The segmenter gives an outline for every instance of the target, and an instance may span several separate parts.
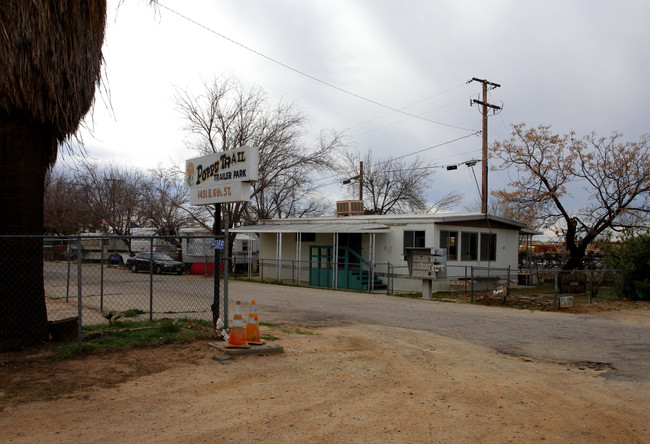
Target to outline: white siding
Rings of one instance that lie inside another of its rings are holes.
[[[388,220],[375,220],[390,227],[385,232],[375,234],[375,261],[378,271],[385,271],[389,262],[393,271],[402,274],[408,274],[407,263],[403,256],[404,250],[404,231],[425,231],[425,248],[440,248],[440,230],[458,231],[459,244],[458,249],[459,259],[447,262],[449,266],[447,273],[448,279],[463,279],[465,275],[470,276],[470,267],[510,268],[516,274],[518,259],[518,229],[495,229],[437,223],[430,219],[415,217],[412,222],[406,216],[400,222]],[[330,233],[316,233],[314,242],[301,241],[300,261],[301,271],[298,271],[296,233],[283,233],[282,238],[282,258],[285,263],[280,272],[282,279],[299,279],[303,285],[309,282],[309,263],[310,245],[328,246],[334,246],[334,235]],[[274,279],[277,275],[275,268],[275,261],[277,257],[277,243],[278,235],[274,233],[260,233],[260,258],[265,264],[264,279]],[[477,233],[478,238],[477,253],[477,261],[461,261],[462,232]],[[480,252],[481,233],[496,233],[496,259],[492,261],[481,260]],[[402,278],[393,280],[394,291],[422,291],[422,281],[417,279]],[[370,261],[370,241],[372,234],[362,234],[361,254],[364,260]],[[450,286],[448,281],[434,282],[434,290],[445,290]]]

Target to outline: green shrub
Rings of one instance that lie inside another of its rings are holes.
[[[608,244],[605,260],[606,265],[616,269],[621,270],[623,281],[619,288],[620,296],[635,300],[650,300],[650,230],[644,234],[638,235],[630,234],[626,235],[621,244],[617,246],[612,244]]]

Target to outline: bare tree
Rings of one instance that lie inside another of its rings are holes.
[[[257,146],[259,150],[259,180],[254,184],[250,204],[235,203],[225,206],[232,224],[253,223],[262,218],[294,216],[310,212],[296,204],[297,200],[309,197],[315,170],[324,171],[332,168],[331,154],[343,144],[341,134],[323,132],[316,145],[310,146],[305,142],[306,119],[293,104],[281,103],[274,105],[270,104],[263,90],[258,87],[246,89],[235,79],[220,77],[205,85],[205,94],[195,98],[187,92],[178,92],[177,104],[186,121],[185,129],[189,132],[188,146],[202,155],[229,150],[247,145]]]
[[[295,168],[284,173],[276,180],[267,186],[260,195],[260,199],[255,199],[249,209],[253,216],[253,220],[268,219],[274,217],[282,218],[319,216],[325,213],[328,207],[333,208],[333,204],[319,196],[317,187],[313,186],[311,176],[312,172],[304,168]],[[264,204],[258,206],[259,202]]]
[[[99,228],[100,224],[92,215],[84,203],[73,175],[60,168],[54,168],[49,170],[45,177],[44,207],[43,222],[45,232],[53,234],[75,234],[87,229]]]
[[[188,212],[187,207],[189,200],[189,191],[184,184],[182,179],[171,169],[158,167],[150,170],[148,175],[143,181],[141,200],[138,209],[138,214],[143,223],[155,227],[159,233],[172,236],[177,236],[182,228],[195,221],[198,214]],[[198,221],[204,222],[205,216]]]
[[[433,165],[416,157],[411,162],[407,162],[402,159],[394,158],[383,161],[375,161],[369,151],[363,161],[363,193],[365,213],[377,214],[427,213],[457,204],[461,196],[457,193],[450,193],[434,204],[430,204],[426,199],[425,194],[432,184],[432,177]],[[343,157],[343,163],[339,172],[341,180],[360,176],[360,163],[357,156],[347,152]],[[360,180],[350,181],[347,194],[351,197],[359,196]]]
[[[108,231],[120,235],[130,235],[133,222],[140,225],[144,221],[139,210],[142,200],[142,191],[144,187],[144,174],[138,170],[122,168],[115,165],[101,166],[95,166],[84,160],[81,164],[77,182],[77,186],[83,197],[84,202],[88,210]]]
[[[506,202],[511,202],[520,207],[527,207],[540,221],[542,227],[554,230],[564,240],[569,257],[563,268],[574,269],[579,266],[589,244],[602,232],[647,225],[648,220],[650,192],[650,136],[644,134],[638,142],[623,142],[619,133],[601,138],[594,134],[578,139],[573,132],[565,135],[552,134],[549,125],[529,129],[523,124],[514,125],[510,139],[495,143],[494,151],[502,161],[502,167],[514,167],[518,175],[510,182],[509,189],[497,191],[496,196]],[[573,193],[583,193],[585,205],[572,209],[576,200]]]

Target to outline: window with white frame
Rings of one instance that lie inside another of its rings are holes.
[[[440,248],[444,248],[447,249],[447,260],[458,260],[458,250],[457,252],[458,244],[458,231],[440,230]]]
[[[425,247],[425,231],[404,230],[403,247],[405,252],[407,248],[418,247]]]

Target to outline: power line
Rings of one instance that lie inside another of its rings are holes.
[[[480,131],[477,132],[441,143],[433,146],[429,147],[401,156],[403,158],[411,156],[417,154],[449,144],[472,136],[480,134]],[[377,162],[370,167],[371,168],[388,163],[395,159],[389,159],[389,160]],[[319,182],[325,180],[337,177],[337,175],[329,176],[315,180],[315,182]],[[340,182],[339,180],[331,183],[322,184],[323,187],[329,185]],[[441,168],[448,166],[449,165],[445,165],[443,166],[435,166]],[[456,165],[460,165],[467,162],[462,162]]]
[[[477,132],[441,143],[436,145],[419,150],[412,153],[406,154],[399,157],[403,158],[407,157],[440,147],[475,135],[481,134],[479,130]],[[395,159],[388,159],[390,160],[382,161],[378,162],[372,165],[371,168],[393,161]],[[333,174],[333,176],[329,176],[319,179],[318,178],[315,182],[329,179],[338,176]],[[326,184],[322,186],[330,185]]]
[[[475,131],[474,133],[456,138],[439,144],[422,149],[399,157],[403,158],[411,156],[440,147],[457,141],[477,135],[482,133],[479,131]],[[377,163],[373,166],[377,166],[389,162],[393,159]]]
[[[418,170],[437,169],[445,169],[448,171],[457,170],[458,167],[464,165],[470,167],[475,166],[480,160],[473,158],[472,159],[455,163],[446,163],[442,165],[436,165],[412,168],[404,169],[398,169],[388,170],[385,172],[398,172]],[[335,181],[326,183],[320,186],[327,186],[333,184],[340,183],[340,176],[337,174],[315,179],[313,183],[316,183],[335,178],[337,179]],[[466,154],[470,152],[461,153],[461,154]],[[379,164],[375,164],[373,167],[377,166]],[[457,155],[456,155],[446,157],[452,157]]]
[[[379,102],[375,100],[360,95],[320,79],[314,76],[299,70],[278,60],[264,54],[220,33],[204,25],[199,22],[184,15],[159,2],[158,3],[159,6],[180,17],[194,24],[215,35],[265,59],[296,73],[326,86],[380,107],[414,118],[447,127],[467,131],[475,131],[474,129],[466,128],[440,122],[425,118]]]
[[[351,137],[357,137],[392,126],[399,124],[406,121],[410,119],[408,116],[407,118],[391,123],[372,129],[366,131],[358,134],[355,134]],[[468,96],[442,106],[423,112],[418,115],[423,115],[436,110],[467,100]],[[382,116],[375,118],[354,126],[347,128],[350,129],[356,126],[359,126],[389,115],[393,113],[387,113]]]
[[[452,171],[457,169],[457,167],[465,165],[466,166],[473,169],[476,164],[480,162],[480,159],[471,159],[471,160],[460,162],[461,163],[442,165],[437,165],[422,167],[404,169],[400,169],[388,170],[384,172],[390,173],[410,171],[416,170],[439,169],[445,169],[448,171]],[[319,185],[319,187],[326,187],[330,185],[338,184],[342,183],[340,179],[339,179]],[[313,182],[318,182],[324,180],[331,179],[337,176],[327,176],[329,177],[318,179]]]
[[[399,109],[403,110],[427,101],[433,98],[454,90],[464,86],[464,83],[432,95],[425,98],[412,103]],[[367,124],[374,121],[393,114],[392,110],[391,112],[387,113],[381,115],[364,121],[348,127],[350,129]],[[440,107],[433,109],[439,109]],[[430,110],[426,112],[434,111]],[[419,114],[425,114],[427,112]],[[446,106],[448,105],[443,105],[443,107]]]

